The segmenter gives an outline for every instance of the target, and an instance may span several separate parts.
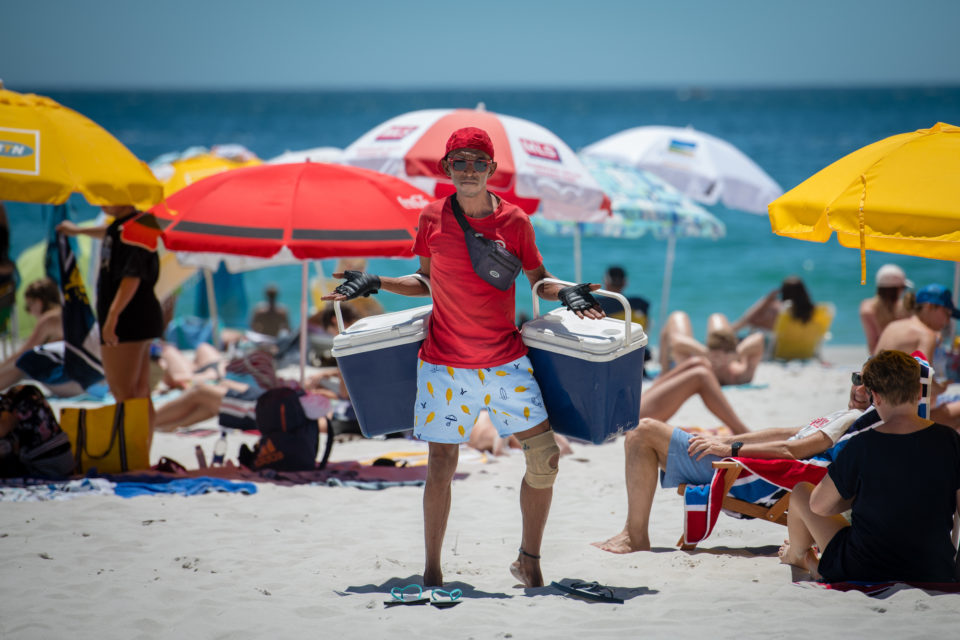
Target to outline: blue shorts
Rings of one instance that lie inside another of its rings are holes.
[[[662,488],[674,488],[682,484],[702,485],[710,483],[715,471],[712,466],[712,462],[720,460],[718,456],[708,455],[699,461],[688,454],[689,444],[692,434],[674,427],[671,437],[665,471],[661,471],[660,482]]]
[[[547,419],[540,390],[533,374],[532,364],[526,355],[512,362],[489,368],[467,369],[431,364],[418,359],[417,396],[414,419],[414,436],[425,441],[444,443],[463,443],[469,440],[471,430],[480,412],[486,409],[501,438],[529,429]]]

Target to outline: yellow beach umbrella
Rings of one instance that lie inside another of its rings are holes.
[[[866,283],[865,249],[960,262],[960,127],[938,122],[934,127],[893,136],[868,145],[836,161],[772,202],[768,208],[772,228],[775,234],[811,241],[826,242],[834,230],[842,246],[859,248],[861,252],[861,282]]]
[[[62,204],[75,192],[82,193],[89,203],[96,206],[130,204],[146,210],[162,198],[161,186],[147,166],[106,130],[84,116],[46,97],[5,90],[0,83],[0,199],[45,204]]]
[[[263,161],[242,145],[228,144],[215,146],[208,150],[202,147],[195,147],[169,161],[155,161],[150,165],[154,175],[162,182],[164,197],[168,197],[179,190],[204,178],[233,169],[263,164]]]

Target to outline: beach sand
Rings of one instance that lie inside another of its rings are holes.
[[[960,619],[960,597],[901,588],[880,599],[793,584],[791,568],[778,563],[776,550],[786,534],[782,526],[721,516],[713,535],[692,554],[674,547],[682,532],[681,501],[675,490],[659,489],[653,506],[651,532],[654,551],[621,556],[606,553],[588,544],[620,532],[627,512],[621,439],[601,446],[579,444],[562,461],[544,541],[542,563],[545,580],[585,579],[611,586],[627,601],[622,605],[581,601],[550,588],[518,589],[507,568],[516,557],[520,531],[518,485],[524,469],[521,453],[488,460],[463,452],[459,470],[469,476],[454,483],[452,508],[444,545],[445,587],[463,589],[464,602],[448,610],[430,606],[384,607],[391,587],[418,582],[423,560],[420,487],[367,491],[343,487],[258,485],[258,493],[136,497],[92,496],[57,502],[0,503],[0,638],[385,638],[460,638],[651,637],[783,638],[814,634],[889,637],[950,637]],[[824,352],[831,365],[762,363],[754,383],[762,388],[729,388],[731,403],[752,428],[796,425],[845,406],[850,374],[865,359],[863,348],[831,347]],[[426,449],[422,442],[359,439],[335,444],[331,460],[363,460],[392,452]],[[163,454],[195,468],[194,446],[201,445],[210,456],[216,436],[157,434],[152,448],[153,462]],[[698,400],[692,400],[671,420],[672,424],[711,427],[718,424]],[[241,442],[254,442],[252,436],[232,435],[228,456],[234,457]]]

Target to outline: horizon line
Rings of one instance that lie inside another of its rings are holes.
[[[872,83],[853,84],[839,81],[834,83],[799,83],[739,84],[735,83],[697,84],[601,85],[590,86],[580,85],[546,85],[534,87],[527,85],[500,85],[446,86],[424,85],[392,86],[346,85],[309,86],[305,85],[272,85],[259,87],[247,85],[227,85],[219,87],[208,87],[189,85],[110,85],[46,84],[12,86],[4,81],[3,89],[19,91],[19,86],[28,91],[91,92],[160,92],[225,93],[270,92],[301,93],[326,92],[335,93],[358,92],[378,92],[389,93],[419,91],[436,93],[493,91],[530,93],[539,92],[615,92],[662,91],[698,93],[732,91],[783,91],[925,89],[929,90],[960,89],[960,82],[930,82]]]

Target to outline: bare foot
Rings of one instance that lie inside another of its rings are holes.
[[[521,554],[515,562],[511,564],[510,571],[513,577],[525,587],[539,587],[544,585],[543,579],[538,560],[525,556]]]
[[[423,587],[443,587],[443,582],[442,573],[439,569],[435,571],[429,570],[424,570],[423,581]]]
[[[648,538],[640,541],[633,541],[630,536],[629,532],[625,529],[620,533],[602,542],[593,542],[592,545],[609,552],[619,554],[624,554],[639,551],[649,551],[651,548]]]
[[[788,540],[784,540],[783,544],[778,551],[778,555],[781,563],[797,567],[810,573],[814,578],[818,579],[822,576],[817,572],[819,560],[813,548],[808,548],[800,552],[792,548]]]

